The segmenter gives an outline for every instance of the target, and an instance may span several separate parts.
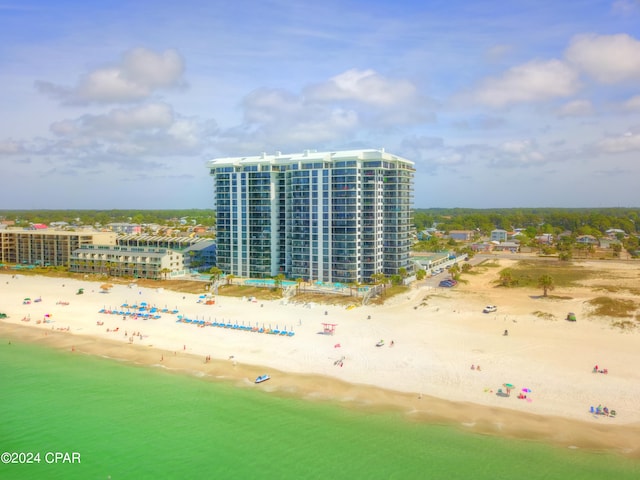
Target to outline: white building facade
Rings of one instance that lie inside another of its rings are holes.
[[[220,269],[235,276],[260,278],[283,274],[289,278],[338,283],[368,283],[374,274],[395,275],[402,269],[411,270],[409,259],[412,219],[414,163],[381,150],[362,150],[319,152],[308,150],[298,154],[282,154],[213,159],[207,165],[214,180],[216,214],[217,264]]]

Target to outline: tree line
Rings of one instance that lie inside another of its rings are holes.
[[[610,229],[619,229],[628,234],[637,233],[640,226],[640,208],[599,208],[595,209],[581,208],[570,209],[554,208],[465,209],[459,208],[451,209],[415,209],[414,214],[414,222],[418,231],[432,227],[436,225],[438,229],[447,233],[452,230],[477,230],[486,235],[492,230],[497,228],[509,231],[514,228],[526,228],[537,234],[549,233],[558,234],[567,231],[582,235],[590,234],[599,237],[606,231]]]
[[[178,224],[182,218],[188,219],[189,223],[206,226],[214,226],[216,219],[215,210],[209,209],[148,210],[115,210],[0,210],[0,220],[14,220],[18,226],[26,226],[39,223],[49,224],[53,222],[65,222],[72,225],[104,225],[112,223],[155,224],[167,225]]]

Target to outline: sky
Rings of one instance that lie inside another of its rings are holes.
[[[640,0],[528,0],[494,1],[323,0],[149,1],[0,0],[0,209],[156,209],[213,208],[213,183],[205,163],[212,158],[267,153],[379,148],[415,162],[415,208],[639,207],[640,201]]]

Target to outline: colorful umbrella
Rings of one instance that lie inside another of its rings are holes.
[[[506,383],[502,385],[507,388],[512,389],[514,388],[514,385],[509,383]]]
[[[523,388],[522,391],[522,392],[529,393],[531,392],[531,389],[527,388]]]

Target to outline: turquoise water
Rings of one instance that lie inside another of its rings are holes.
[[[0,452],[40,452],[41,462],[34,464],[0,464],[0,479],[145,479],[149,478],[176,479],[498,479],[637,479],[640,473],[640,462],[614,456],[556,448],[533,442],[508,440],[459,432],[455,428],[405,422],[398,414],[375,414],[359,412],[337,406],[273,396],[257,388],[240,388],[224,383],[103,359],[0,340]],[[80,464],[47,463],[47,452],[79,452]]]

